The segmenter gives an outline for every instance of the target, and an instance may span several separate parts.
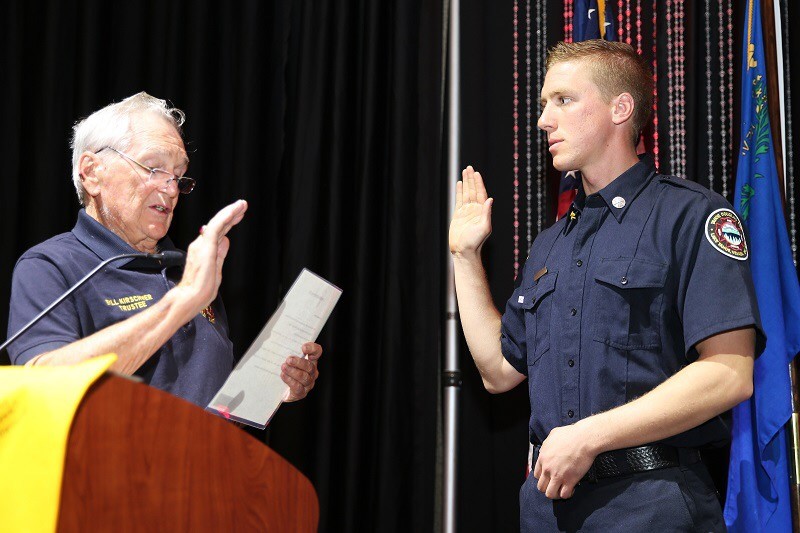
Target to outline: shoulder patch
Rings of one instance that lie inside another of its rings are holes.
[[[705,224],[705,236],[709,243],[718,251],[724,255],[739,260],[746,260],[749,254],[744,232],[742,225],[737,214],[730,209],[722,208],[713,211],[708,217]]]

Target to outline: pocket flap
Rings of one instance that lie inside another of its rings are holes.
[[[531,309],[546,295],[554,290],[557,276],[557,272],[550,271],[541,277],[534,285],[523,290],[522,293],[523,301],[519,302],[520,307],[524,309]]]
[[[604,259],[600,264],[595,275],[596,280],[622,289],[651,288],[663,287],[665,283],[668,269],[666,264],[633,258],[625,259]]]

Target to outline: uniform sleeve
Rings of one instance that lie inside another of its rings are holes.
[[[761,325],[758,307],[749,266],[749,246],[743,226],[727,201],[718,196],[714,196],[687,218],[684,233],[677,241],[689,243],[682,261],[678,311],[681,315],[687,355],[698,342],[725,331],[751,326],[757,330],[756,357],[762,352],[766,341]]]
[[[23,257],[18,262],[13,271],[11,297],[9,311],[8,336],[13,335],[70,287],[56,265],[47,259],[39,257]],[[11,344],[8,348],[9,356],[13,364],[22,365],[37,355],[48,352],[75,341],[81,337],[78,315],[72,301],[68,298],[56,307],[45,317]]]
[[[514,291],[507,302],[501,322],[501,347],[503,355],[513,368],[523,375],[527,376],[527,348],[525,324],[525,311],[519,304],[524,269],[522,269],[516,282]]]

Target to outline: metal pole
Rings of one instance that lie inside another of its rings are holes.
[[[788,450],[789,458],[790,490],[792,517],[792,530],[796,533],[800,530],[800,400],[797,393],[798,389],[798,383],[797,360],[793,360],[789,365],[792,395],[792,416],[786,427],[787,431]]]
[[[442,375],[444,396],[444,445],[443,532],[454,533],[456,529],[456,485],[458,424],[461,381],[458,357],[458,320],[452,257],[447,249],[447,285],[445,335],[445,363]],[[459,175],[460,129],[460,0],[450,0],[448,52],[448,158],[447,170],[448,190],[448,221],[452,219],[454,208],[457,177]]]

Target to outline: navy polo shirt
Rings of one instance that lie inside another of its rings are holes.
[[[148,264],[119,260],[108,265],[31,329],[9,346],[8,351],[13,364],[23,364],[39,354],[48,352],[85,337],[128,318],[158,302],[180,279],[181,271],[177,268],[160,270]],[[72,231],[54,237],[26,251],[17,262],[13,273],[8,332],[12,335],[102,261],[115,255],[137,251],[82,210]],[[233,354],[224,307],[219,296],[211,306],[177,331],[136,373],[148,384],[205,407],[233,369]],[[170,239],[165,237],[158,246],[161,251],[175,249]]]
[[[542,443],[552,429],[619,406],[643,395],[698,358],[695,344],[713,335],[741,327],[754,326],[758,330],[757,354],[763,349],[764,343],[748,260],[723,253],[724,248],[713,244],[706,229],[715,212],[732,209],[723,197],[691,181],[657,174],[651,158],[644,158],[596,194],[586,196],[581,189],[569,214],[537,236],[503,316],[501,343],[504,356],[517,371],[527,376],[531,406],[530,433],[532,442]],[[725,442],[731,436],[726,417],[720,416],[664,442],[678,446],[697,447]]]

